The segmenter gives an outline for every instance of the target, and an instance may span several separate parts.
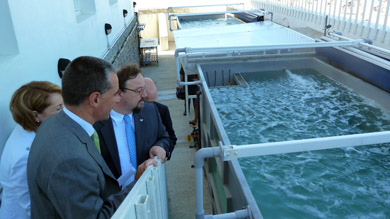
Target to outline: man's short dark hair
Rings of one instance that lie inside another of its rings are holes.
[[[62,81],[62,94],[65,105],[77,106],[84,102],[88,98],[91,93],[96,92],[100,92],[103,96],[112,86],[109,77],[109,73],[115,73],[115,70],[112,65],[108,62],[104,60],[98,58],[86,56],[81,56],[72,61],[65,70],[64,75]]]
[[[117,73],[119,84],[119,89],[123,91],[126,86],[126,82],[127,80],[136,78],[139,73],[140,75],[141,71],[137,64],[129,64],[121,67],[120,68]]]

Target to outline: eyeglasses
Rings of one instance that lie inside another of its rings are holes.
[[[124,90],[128,90],[136,93],[141,96],[145,90],[146,88],[146,83],[144,86],[135,90],[127,88],[123,88]]]

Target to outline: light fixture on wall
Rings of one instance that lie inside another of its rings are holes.
[[[108,23],[105,23],[104,30],[105,28],[105,34],[108,35],[110,34],[112,30],[112,26]]]
[[[107,42],[107,46],[108,50],[110,49],[110,45],[108,36],[111,32],[112,31],[112,27],[109,23],[105,23],[105,26],[104,26]]]
[[[123,13],[124,23],[124,28],[126,28],[126,18],[128,14],[128,11],[125,9],[123,9]]]
[[[133,2],[134,15],[137,19],[138,17],[138,13],[136,7],[137,4],[134,0]]]
[[[71,61],[68,59],[64,58],[60,58],[58,61],[57,70],[58,68],[58,74],[61,79],[62,79],[64,72],[66,68],[69,64]]]

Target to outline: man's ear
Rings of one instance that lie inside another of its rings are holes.
[[[89,104],[92,106],[96,106],[100,103],[101,99],[101,94],[98,92],[94,92],[90,94],[89,99]]]
[[[32,112],[34,116],[35,121],[38,123],[40,122],[39,113],[37,111],[33,110]]]

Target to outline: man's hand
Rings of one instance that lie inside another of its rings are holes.
[[[166,151],[160,146],[154,145],[156,146],[152,146],[149,152],[149,154],[150,158],[154,158],[152,157],[157,156],[161,161],[161,163],[163,163],[167,160],[166,155]]]
[[[138,180],[139,178],[148,167],[149,165],[153,164],[153,166],[157,166],[157,162],[153,159],[149,159],[145,161],[137,167],[137,172],[135,178],[135,180]]]

